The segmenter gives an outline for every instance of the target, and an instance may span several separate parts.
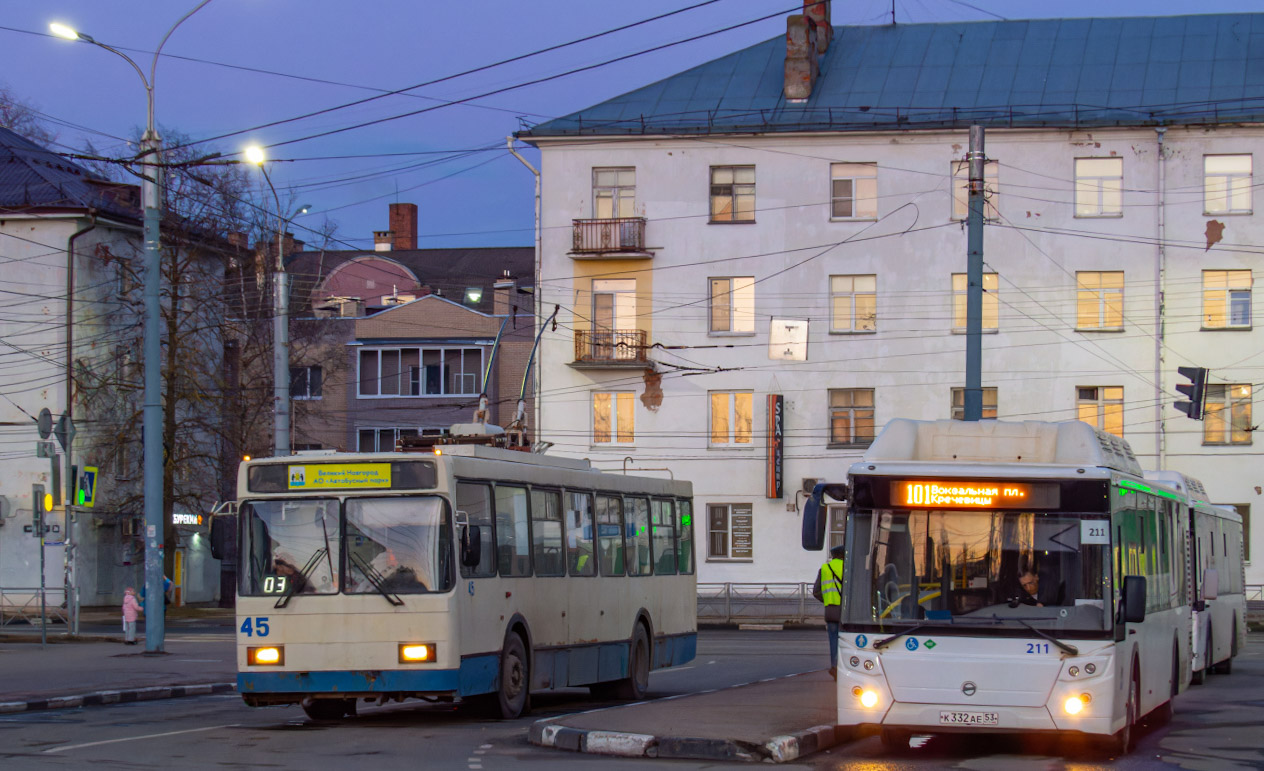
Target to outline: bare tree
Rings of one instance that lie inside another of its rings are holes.
[[[8,129],[32,141],[44,146],[55,144],[59,135],[51,129],[35,107],[19,99],[7,84],[0,83],[0,126]]]

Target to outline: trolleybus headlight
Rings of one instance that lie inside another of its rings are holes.
[[[1068,672],[1071,677],[1075,677],[1078,676],[1080,670],[1077,666],[1073,666],[1069,668]]]
[[[432,643],[401,643],[399,646],[399,663],[408,663],[433,662],[436,657],[436,646]]]
[[[858,686],[852,689],[853,694],[865,708],[873,708],[878,702],[878,696],[876,692],[871,690],[862,689]]]
[[[1085,665],[1085,672],[1090,675],[1095,673],[1096,667],[1094,663],[1089,663]]]
[[[269,646],[267,647],[247,647],[247,654],[248,663],[252,665],[282,665],[284,662],[284,648],[280,646]]]
[[[864,662],[863,666],[866,671],[870,671],[874,669],[874,661],[867,659]]]
[[[1064,709],[1067,714],[1072,715],[1079,714],[1091,701],[1091,696],[1088,694],[1079,694],[1081,695],[1069,697],[1064,704]]]
[[[850,667],[856,668],[859,664],[859,658],[856,656],[851,656],[849,660]]]

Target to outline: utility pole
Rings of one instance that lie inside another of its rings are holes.
[[[967,233],[968,237],[966,339],[966,382],[964,394],[964,420],[977,421],[982,418],[983,393],[981,379],[982,301],[983,263],[984,191],[986,157],[984,151],[984,128],[978,125],[970,126],[968,155],[968,206]]]

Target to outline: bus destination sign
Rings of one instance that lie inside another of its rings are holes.
[[[1060,488],[1056,482],[977,481],[964,479],[943,480],[913,480],[892,482],[892,505],[903,507],[1005,509],[1057,509],[1060,504]]]
[[[288,489],[293,490],[368,489],[391,489],[391,463],[354,463],[352,464],[315,464],[293,465],[288,467]]]

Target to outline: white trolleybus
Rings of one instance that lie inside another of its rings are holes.
[[[696,605],[691,488],[688,482],[600,472],[584,461],[471,444],[439,446],[412,453],[307,455],[250,460],[239,467],[237,523],[218,518],[213,540],[228,549],[228,534],[235,526],[238,544],[237,648],[239,693],[249,706],[299,703],[312,718],[335,719],[354,712],[358,700],[480,701],[495,714],[509,719],[528,711],[530,691],[581,686],[618,698],[641,698],[652,670],[690,662],[696,650]]]
[[[908,749],[911,734],[971,731],[1050,733],[1085,736],[1112,754],[1129,750],[1136,722],[1147,714],[1170,715],[1171,700],[1190,680],[1193,587],[1189,574],[1190,511],[1186,494],[1146,478],[1126,442],[1082,423],[892,420],[844,480],[818,483],[804,511],[803,547],[822,548],[829,499],[846,504],[844,592],[839,644],[837,723],[842,726],[877,726],[887,747]],[[1241,576],[1241,562],[1232,537],[1226,571]]]

